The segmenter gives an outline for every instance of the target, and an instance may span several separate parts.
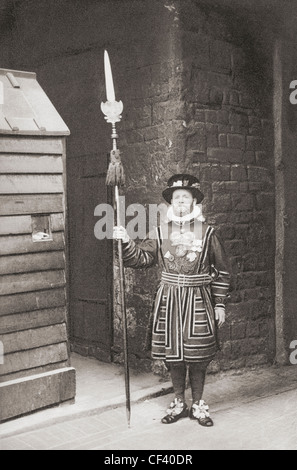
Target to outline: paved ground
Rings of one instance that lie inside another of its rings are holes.
[[[53,414],[51,419],[37,421],[36,416],[42,417],[43,411],[27,417],[25,425],[21,418],[0,425],[0,450],[101,450],[102,455],[111,455],[110,451],[131,450],[131,456],[138,450],[207,450],[211,449],[238,450],[297,450],[297,366],[279,367],[274,366],[246,371],[236,371],[208,376],[204,396],[210,405],[215,426],[205,429],[187,418],[172,425],[165,425],[160,422],[172,395],[163,395],[145,399],[145,387],[142,399],[132,400],[131,420],[130,427],[127,426],[126,411],[123,402],[109,406],[97,406],[76,414],[55,415],[58,408],[46,411]],[[189,389],[186,396],[190,404]],[[66,405],[69,410],[76,405]],[[142,382],[142,376],[138,376],[138,381]]]
[[[173,425],[162,425],[159,418],[163,415],[165,402],[164,397],[149,400],[134,406],[130,428],[127,427],[125,410],[123,407],[96,415],[80,418],[62,423],[54,424],[43,429],[29,432],[3,439],[1,443],[1,450],[143,450],[208,450],[212,449],[233,450],[297,450],[297,429],[296,390],[278,394],[271,397],[257,399],[246,404],[219,411],[213,414],[215,421],[215,427],[206,429],[201,427],[196,423],[186,418]]]

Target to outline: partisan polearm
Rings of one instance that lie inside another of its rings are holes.
[[[104,50],[104,67],[105,75],[106,95],[107,101],[101,103],[101,109],[105,116],[106,121],[112,125],[112,149],[110,153],[110,161],[107,172],[106,180],[106,184],[114,187],[114,194],[116,206],[117,224],[119,227],[121,221],[120,212],[119,187],[123,186],[125,182],[125,176],[123,166],[121,161],[120,152],[117,146],[118,135],[116,129],[116,122],[120,122],[123,105],[122,101],[116,101],[115,96],[112,74],[108,52]],[[122,244],[122,240],[118,240],[119,273],[120,301],[122,319],[123,335],[124,366],[125,372],[126,409],[128,426],[130,426],[131,407],[130,398],[130,383],[129,374],[128,351],[127,328],[127,322],[125,298],[125,283]]]

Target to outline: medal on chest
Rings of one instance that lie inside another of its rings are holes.
[[[190,272],[194,266],[194,262],[198,259],[198,252],[201,252],[202,248],[202,240],[196,239],[195,237],[195,233],[190,231],[173,231],[169,238],[169,249],[164,256],[167,260],[169,269],[173,269],[179,271]]]
[[[178,258],[182,257],[186,255],[187,251],[186,247],[183,245],[177,245],[175,249],[175,254]]]

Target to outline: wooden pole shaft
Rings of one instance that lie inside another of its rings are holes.
[[[130,385],[129,374],[128,351],[127,326],[126,310],[125,295],[125,285],[124,270],[122,250],[122,240],[118,240],[119,269],[120,285],[120,299],[122,314],[123,340],[124,359],[125,375],[126,406],[126,410],[127,416],[128,426],[130,426],[131,405],[130,404]],[[118,227],[120,224],[120,213],[119,192],[118,187],[119,186],[115,185],[115,199],[116,203],[117,223]]]

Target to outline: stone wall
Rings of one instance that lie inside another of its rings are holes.
[[[129,84],[125,92],[125,102],[127,102],[127,112],[123,117],[121,128],[121,147],[127,180],[124,192],[126,200],[126,207],[131,204],[143,204],[147,212],[147,232],[149,231],[148,204],[161,204],[161,192],[170,174],[182,171],[181,158],[183,151],[184,119],[184,103],[182,99],[183,74],[182,53],[179,25],[177,19],[177,8],[174,3],[158,2],[162,7],[157,15],[156,3],[152,9],[152,16],[146,15],[147,43],[144,47],[136,49],[136,67],[126,67],[122,80]],[[144,347],[147,331],[147,325],[154,293],[158,281],[159,267],[154,267],[148,270],[136,270],[126,269],[126,292],[130,361],[133,366],[151,368],[151,361]],[[122,360],[122,355],[117,353],[122,347],[121,314],[117,281],[115,281],[115,333],[114,340],[115,360]],[[149,44],[150,51],[145,50]],[[131,219],[126,218],[126,224]],[[156,21],[160,21],[158,28]],[[115,270],[117,280],[117,266]]]
[[[274,68],[276,88],[274,97],[275,119],[275,171],[276,205],[276,301],[275,305],[276,313],[276,361],[280,363],[288,363],[290,354],[295,347],[297,335],[296,309],[297,293],[295,286],[297,265],[296,266],[297,223],[296,210],[297,198],[296,185],[297,167],[296,152],[297,106],[288,99],[288,94],[292,91],[290,85],[297,75],[296,60],[292,61],[292,57],[296,57],[296,30],[294,17],[292,14],[287,22],[286,35],[276,43],[274,59]]]
[[[233,265],[233,277],[232,292],[227,311],[228,321],[221,330],[222,351],[212,365],[213,369],[246,366],[264,363],[272,359],[273,354],[274,302],[274,194],[273,124],[272,101],[273,91],[271,57],[272,34],[254,17],[244,17],[243,13],[198,6],[199,2],[189,2],[182,19],[185,78],[184,87],[187,115],[185,164],[199,174],[206,197],[205,210],[207,221],[215,226],[224,240]]]
[[[217,228],[224,240],[232,261],[234,271],[231,297],[227,312],[228,321],[220,332],[222,350],[212,365],[212,371],[270,362],[274,352],[274,193],[272,83],[272,54],[273,34],[267,27],[272,24],[268,17],[261,22],[257,13],[213,7],[213,2],[188,0],[178,1],[125,0],[121,1],[38,1],[26,0],[14,3],[14,8],[8,12],[11,26],[5,35],[6,50],[1,52],[2,66],[33,71],[71,130],[67,147],[68,170],[76,158],[98,158],[110,148],[109,132],[99,110],[100,102],[105,99],[104,82],[97,81],[103,74],[103,49],[107,48],[111,57],[117,98],[124,102],[123,120],[117,127],[120,135],[119,143],[127,177],[125,189],[126,206],[133,203],[160,203],[161,192],[171,174],[186,170],[199,176],[205,197],[203,210],[208,223]],[[127,304],[130,358],[132,365],[151,368],[151,363],[143,347],[153,295],[157,282],[158,267],[147,271],[126,270]],[[116,280],[114,308],[114,361],[121,361],[122,336],[117,282]],[[70,216],[76,213],[70,199]]]
[[[157,68],[152,64],[147,66],[147,80],[145,91],[138,99],[146,108],[139,122],[135,118],[133,130],[126,132],[127,144],[125,152],[130,157],[127,163],[128,179],[127,197],[129,202],[160,202],[160,195],[168,177],[174,172],[187,171],[199,176],[205,197],[203,208],[207,221],[218,229],[232,260],[233,270],[232,292],[227,311],[227,322],[220,332],[222,350],[212,364],[211,371],[271,362],[274,352],[274,190],[272,49],[273,35],[252,16],[247,21],[240,13],[203,7],[200,2],[170,2],[171,27],[175,44],[174,57],[167,53],[166,60]],[[157,274],[154,269],[149,273],[128,271],[128,315],[133,333],[131,353],[141,358],[143,339]],[[131,114],[138,112],[132,105]],[[161,76],[160,68],[165,72]]]

